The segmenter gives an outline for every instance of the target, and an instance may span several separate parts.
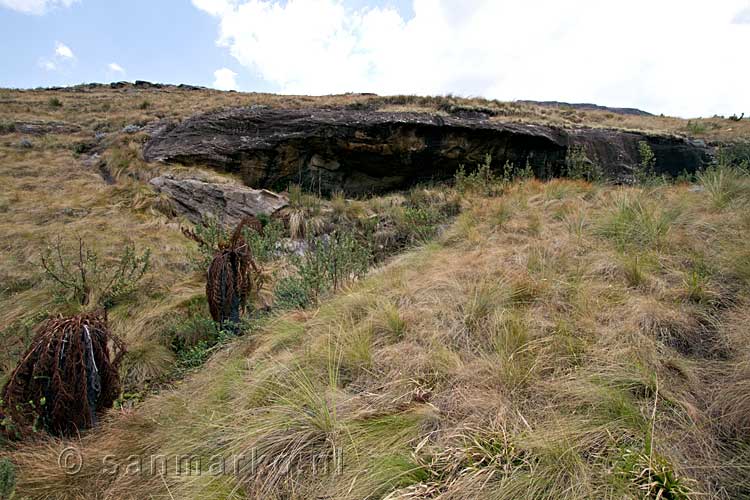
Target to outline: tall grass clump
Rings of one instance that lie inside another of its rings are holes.
[[[679,215],[679,211],[659,208],[639,195],[623,194],[616,201],[614,206],[604,218],[598,229],[599,234],[614,241],[618,247],[622,249],[632,246],[643,248],[658,248],[665,244],[667,236]]]
[[[723,209],[733,202],[750,194],[750,178],[748,175],[748,171],[740,167],[725,164],[721,164],[702,171],[697,174],[698,181],[703,187],[710,197],[715,208],[719,209]]]

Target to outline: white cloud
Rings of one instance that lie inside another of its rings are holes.
[[[125,69],[121,66],[118,64],[114,62],[107,64],[107,67],[111,72],[116,73],[124,74],[125,73]]]
[[[0,0],[0,7],[8,8],[22,13],[36,15],[42,15],[57,6],[69,7],[80,0]]]
[[[736,23],[747,0],[716,0],[709,2],[674,0],[632,0],[628,2],[529,0],[522,2],[501,2],[494,0],[413,0],[414,17],[405,21],[394,8],[348,9],[341,0],[192,0],[195,6],[220,20],[218,44],[226,48],[239,63],[253,70],[284,93],[324,94],[351,91],[370,91],[385,94],[399,93],[476,95],[502,99],[547,99],[594,102],[615,106],[634,106],[657,112],[687,116],[734,113],[750,109],[750,93],[745,90],[750,77],[750,66],[742,63],[750,40],[750,26]]]
[[[237,73],[227,68],[222,68],[215,71],[214,74],[215,80],[213,84],[213,87],[219,90],[237,90],[238,86],[236,80]]]
[[[63,59],[74,59],[75,57],[71,49],[63,43],[58,41],[55,48],[55,55]]]
[[[53,55],[48,58],[45,57],[40,59],[38,64],[42,68],[48,71],[52,71],[63,70],[70,67],[75,64],[75,56],[72,50],[68,46],[59,41],[55,43],[55,49]]]
[[[733,21],[736,24],[750,24],[750,5],[748,7],[738,12]]]
[[[47,59],[41,59],[39,62],[39,66],[44,69],[48,71],[53,71],[57,69],[57,66],[55,62]]]

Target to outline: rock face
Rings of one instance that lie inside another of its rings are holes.
[[[397,113],[334,109],[271,109],[263,107],[233,109],[198,115],[177,124],[161,127],[144,146],[146,160],[204,165],[239,174],[248,185],[280,190],[290,183],[298,183],[309,189],[331,192],[339,189],[351,195],[379,192],[405,187],[420,181],[445,179],[451,177],[462,163],[470,168],[491,154],[493,168],[499,169],[508,161],[519,167],[530,164],[537,176],[544,178],[563,174],[568,148],[576,146],[583,147],[588,158],[597,162],[609,178],[626,181],[640,161],[638,145],[641,140],[647,142],[655,154],[657,172],[677,173],[694,171],[711,160],[711,151],[703,144],[682,138],[603,129],[565,129],[539,125],[501,122],[483,117],[438,116],[424,113]]]
[[[61,122],[51,121],[47,122],[39,121],[34,122],[16,122],[8,124],[0,128],[0,134],[16,133],[27,134],[37,136],[42,136],[48,134],[68,134],[80,132],[81,128],[77,125]]]
[[[198,223],[208,216],[217,217],[225,225],[234,226],[243,218],[250,215],[266,214],[271,215],[287,205],[288,201],[284,196],[262,189],[258,190],[231,183],[215,183],[195,178],[179,179],[169,175],[153,178],[150,183],[158,191],[167,194],[173,201],[177,213],[186,216],[192,223]]]

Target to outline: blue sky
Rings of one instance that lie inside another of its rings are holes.
[[[67,6],[49,1],[43,14],[31,14],[0,5],[0,87],[27,88],[139,79],[148,81],[212,86],[215,80],[214,72],[222,67],[238,73],[235,79],[239,88],[248,91],[278,91],[281,87],[264,79],[258,72],[244,70],[227,50],[216,46],[219,20],[198,9],[188,0],[78,0]],[[391,6],[408,18],[412,13],[410,1],[369,2],[365,0],[347,0],[346,6],[354,10],[369,6]],[[74,58],[61,58],[54,53],[59,42],[71,50]],[[44,69],[44,62],[55,62],[55,70]],[[125,72],[113,71],[108,66],[115,63]],[[32,8],[45,2],[36,0],[28,2]],[[23,0],[9,0],[13,6],[23,5]]]
[[[557,100],[632,107],[686,117],[750,113],[750,65],[746,64],[750,38],[750,0],[630,0],[626,2],[604,2],[597,0],[243,0],[0,0],[0,86],[21,88],[141,79],[156,82],[183,83],[246,91],[316,94],[363,92],[479,96],[505,100],[524,99]]]

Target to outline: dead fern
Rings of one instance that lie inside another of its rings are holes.
[[[27,350],[2,390],[2,411],[10,421],[5,430],[13,438],[26,436],[35,431],[45,429],[52,434],[67,436],[96,425],[99,414],[111,406],[120,393],[120,382],[118,368],[125,351],[123,342],[109,331],[105,312],[94,312],[66,318],[62,316],[48,320],[41,325]]]
[[[207,241],[194,231],[183,228],[183,234],[199,243],[203,247],[215,247],[214,256],[208,268],[206,290],[207,299],[211,316],[222,327],[226,325],[230,327],[238,324],[252,293],[260,288],[262,280],[262,274],[253,257],[251,249],[243,234],[247,231],[252,230],[262,234],[263,230],[262,224],[257,218],[250,216],[243,219],[235,229],[229,238],[223,237],[217,238],[215,243]]]

